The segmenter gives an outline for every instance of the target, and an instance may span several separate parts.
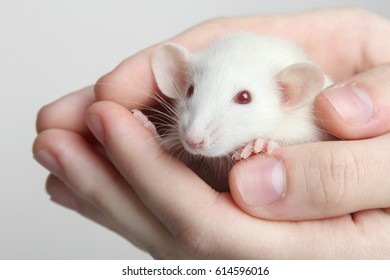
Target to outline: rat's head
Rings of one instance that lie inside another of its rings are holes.
[[[190,153],[210,157],[216,157],[228,155],[249,142],[257,138],[267,138],[283,119],[286,110],[297,106],[304,100],[310,90],[306,80],[310,78],[318,78],[318,73],[322,74],[315,66],[308,64],[296,64],[278,72],[272,71],[266,67],[254,66],[257,62],[248,55],[234,49],[219,48],[215,47],[196,53],[191,53],[182,46],[170,42],[158,48],[152,59],[152,66],[156,81],[162,93],[169,97],[177,100],[177,109],[179,116],[177,126],[179,138],[185,149]]]

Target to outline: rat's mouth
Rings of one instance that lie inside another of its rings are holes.
[[[182,144],[185,150],[189,153],[193,155],[206,157],[211,158],[215,158],[222,157],[227,155],[227,153],[222,151],[218,146],[210,146],[206,144],[198,147],[191,147],[184,141],[182,141]]]

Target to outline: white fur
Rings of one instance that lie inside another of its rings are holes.
[[[331,82],[318,67],[311,63],[303,51],[293,44],[283,39],[249,33],[235,33],[219,39],[206,48],[196,53],[189,53],[184,47],[171,43],[166,44],[158,49],[152,59],[152,66],[158,86],[165,95],[178,100],[177,105],[180,117],[177,129],[181,143],[190,153],[211,157],[230,155],[236,150],[253,140],[260,138],[273,140],[281,145],[287,145],[320,140],[323,136],[315,125],[312,110],[313,100],[318,93]],[[249,90],[252,95],[252,102],[248,104],[237,104],[232,100],[240,90]],[[190,148],[186,143],[185,138],[205,140],[203,146],[199,149]],[[194,93],[190,99],[185,96],[190,85],[194,85]],[[288,91],[282,92],[280,85],[287,85]]]

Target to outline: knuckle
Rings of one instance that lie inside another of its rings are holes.
[[[353,187],[357,184],[357,178],[358,162],[353,152],[349,150],[345,147],[337,149],[331,149],[323,147],[313,154],[309,162],[311,168],[308,169],[315,174],[318,184],[314,185],[307,185],[307,190],[311,199],[313,200],[316,205],[322,205],[324,209],[336,209],[347,200]]]

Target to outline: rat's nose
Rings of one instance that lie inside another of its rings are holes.
[[[200,137],[198,138],[188,137],[187,136],[185,140],[189,147],[191,147],[193,149],[198,149],[203,147],[204,143],[204,139]]]

